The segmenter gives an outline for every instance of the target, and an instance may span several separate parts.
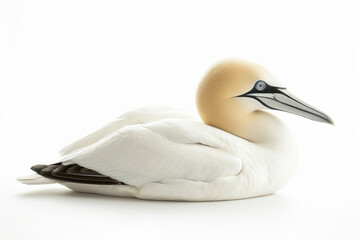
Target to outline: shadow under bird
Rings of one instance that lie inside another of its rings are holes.
[[[212,67],[200,82],[197,92],[196,101],[199,114],[204,123],[196,120],[186,112],[176,109],[161,107],[153,107],[138,109],[124,114],[93,133],[73,143],[61,150],[61,155],[55,164],[45,165],[36,165],[32,167],[36,174],[17,179],[26,184],[39,184],[58,183],[76,191],[124,197],[135,197],[144,199],[167,200],[202,201],[240,199],[271,194],[283,187],[291,179],[297,164],[297,148],[290,133],[284,124],[267,110],[280,110],[321,122],[334,124],[330,117],[294,96],[263,67],[255,63],[242,60],[225,60]]]

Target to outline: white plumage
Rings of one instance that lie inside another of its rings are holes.
[[[224,127],[212,127],[217,125],[216,121],[212,122],[212,118],[202,115],[203,120],[210,121],[210,125],[199,122],[184,111],[161,107],[151,107],[135,110],[124,114],[101,129],[73,143],[61,150],[61,156],[59,160],[65,165],[70,164],[77,164],[127,184],[101,185],[49,179],[38,175],[34,177],[20,178],[23,183],[32,184],[52,183],[57,182],[76,191],[127,197],[136,197],[146,199],[200,201],[237,199],[271,194],[285,185],[294,173],[297,161],[297,150],[290,133],[279,119],[263,111],[258,117],[260,126],[249,134],[245,131],[223,131]],[[245,98],[244,103],[258,108],[253,98]],[[238,109],[234,106],[233,111],[235,116]],[[242,61],[235,64],[244,64]],[[222,114],[219,109],[217,114]]]
[[[131,196],[148,199],[177,200],[189,200],[193,201],[235,199],[269,194],[280,188],[292,174],[297,162],[296,152],[283,149],[293,147],[290,140],[286,146],[282,144],[267,146],[259,146],[219,129],[204,124],[192,119],[184,112],[166,108],[151,107],[136,110],[125,114],[98,131],[64,148],[61,152],[63,156],[59,159],[66,164],[75,163],[131,185],[95,185],[60,181],[59,183],[79,192],[91,192],[108,195],[121,196]],[[41,184],[56,181],[35,175],[37,180],[42,179]],[[132,125],[123,125],[127,123],[132,123]]]

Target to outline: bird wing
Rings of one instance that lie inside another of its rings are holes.
[[[182,110],[165,107],[156,107],[152,106],[154,107],[149,107],[137,109],[126,113],[122,115],[115,119],[96,131],[66,146],[59,151],[60,155],[63,156],[67,155],[75,151],[88,146],[97,142],[108,135],[118,130],[123,127],[131,125],[148,123],[168,118],[178,118],[189,119],[193,118],[190,114]]]
[[[145,124],[132,125],[124,127],[110,134],[99,141],[87,147],[75,151],[61,159],[64,165],[71,164],[77,164],[124,183],[138,187],[151,182],[160,182],[172,179],[183,179],[197,181],[210,181],[219,177],[234,176],[240,172],[242,165],[241,157],[232,150],[229,143],[237,137],[218,129],[192,120],[178,119],[168,119]]]

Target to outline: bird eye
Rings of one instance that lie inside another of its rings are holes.
[[[261,91],[265,89],[266,87],[266,83],[264,82],[265,81],[259,80],[255,85],[256,90]]]

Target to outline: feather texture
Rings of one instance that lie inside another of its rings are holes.
[[[89,146],[65,156],[60,160],[66,164],[77,164],[90,169],[95,169],[100,173],[123,182],[127,184],[139,187],[147,183],[155,182],[159,182],[166,179],[182,179],[196,181],[210,181],[220,177],[231,176],[238,174],[240,172],[242,164],[241,159],[236,154],[231,152],[227,144],[217,136],[224,134],[221,130],[191,120],[179,119],[167,119],[151,123],[128,126],[116,131],[97,142]]]
[[[123,114],[117,118],[107,124],[98,130],[68,145],[61,149],[59,152],[62,156],[69,154],[72,152],[97,142],[108,135],[126,126],[138,124],[142,124],[156,121],[161,120],[166,118],[183,119],[189,119],[194,118],[190,114],[182,110],[165,107],[154,107],[140,108]]]
[[[196,121],[188,113],[168,108],[155,108],[151,107],[133,111],[124,115],[92,134],[64,148],[58,164],[33,166],[33,170],[43,175],[38,174],[18,179],[24,184],[36,184],[59,183],[75,191],[125,197],[136,197],[146,199],[199,201],[233,199],[244,198],[269,194],[282,187],[292,175],[296,165],[296,157],[292,140],[285,130],[276,129],[286,140],[265,145],[254,144],[250,142],[224,131]],[[96,178],[113,179],[107,183],[88,181],[89,174]],[[82,173],[77,169],[86,169]]]

